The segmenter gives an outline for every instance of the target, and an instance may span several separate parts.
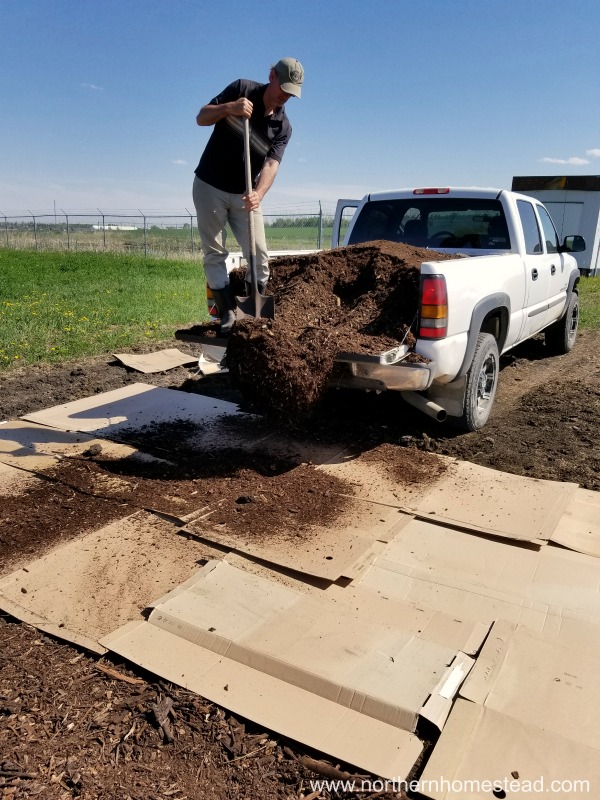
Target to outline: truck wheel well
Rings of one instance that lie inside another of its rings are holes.
[[[505,293],[499,292],[484,299],[477,304],[473,311],[468,329],[468,340],[465,355],[457,378],[465,375],[470,367],[474,354],[479,333],[487,333],[493,336],[496,341],[499,352],[502,352],[508,334],[510,315],[510,297]]]
[[[508,333],[508,323],[509,317],[507,309],[503,307],[495,309],[486,315],[482,322],[480,330],[481,333],[489,333],[494,337],[498,345],[498,349],[501,353]]]

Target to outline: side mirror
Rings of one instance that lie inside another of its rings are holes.
[[[567,252],[582,252],[586,250],[586,245],[584,237],[580,235],[570,235],[565,237],[563,244],[560,251]]]

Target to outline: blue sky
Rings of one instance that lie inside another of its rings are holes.
[[[303,98],[286,103],[294,133],[274,185],[264,201],[265,210],[313,208],[341,197],[360,197],[368,191],[427,185],[468,185],[510,187],[512,175],[600,174],[600,2],[593,0],[308,0],[297,3],[269,3],[259,0],[0,0],[0,215],[29,210],[192,210],[191,189],[194,169],[211,130],[194,124],[198,108],[239,76],[266,82],[270,65],[283,56],[297,57],[305,67]]]

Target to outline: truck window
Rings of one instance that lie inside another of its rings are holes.
[[[532,204],[523,200],[517,200],[517,206],[524,234],[525,244],[525,249],[527,254],[542,254],[542,247],[540,233],[534,209]]]
[[[546,249],[547,253],[558,253],[558,237],[552,220],[545,207],[537,205],[537,209],[542,226],[544,239],[546,244]]]
[[[456,249],[510,249],[510,239],[502,206],[499,200],[450,197],[412,197],[394,200],[375,200],[367,202],[359,213],[349,238],[349,244],[353,244],[382,239],[424,247]]]

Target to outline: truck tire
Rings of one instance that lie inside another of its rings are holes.
[[[546,328],[544,332],[546,346],[552,355],[562,355],[571,351],[575,343],[577,336],[579,320],[579,305],[578,294],[574,291],[571,295],[568,302],[566,310],[562,317],[551,325]]]
[[[499,374],[499,354],[496,340],[490,333],[479,333],[472,361],[467,374],[465,396],[462,416],[456,420],[459,427],[468,431],[475,431],[480,429],[486,424],[491,412],[497,387]]]

